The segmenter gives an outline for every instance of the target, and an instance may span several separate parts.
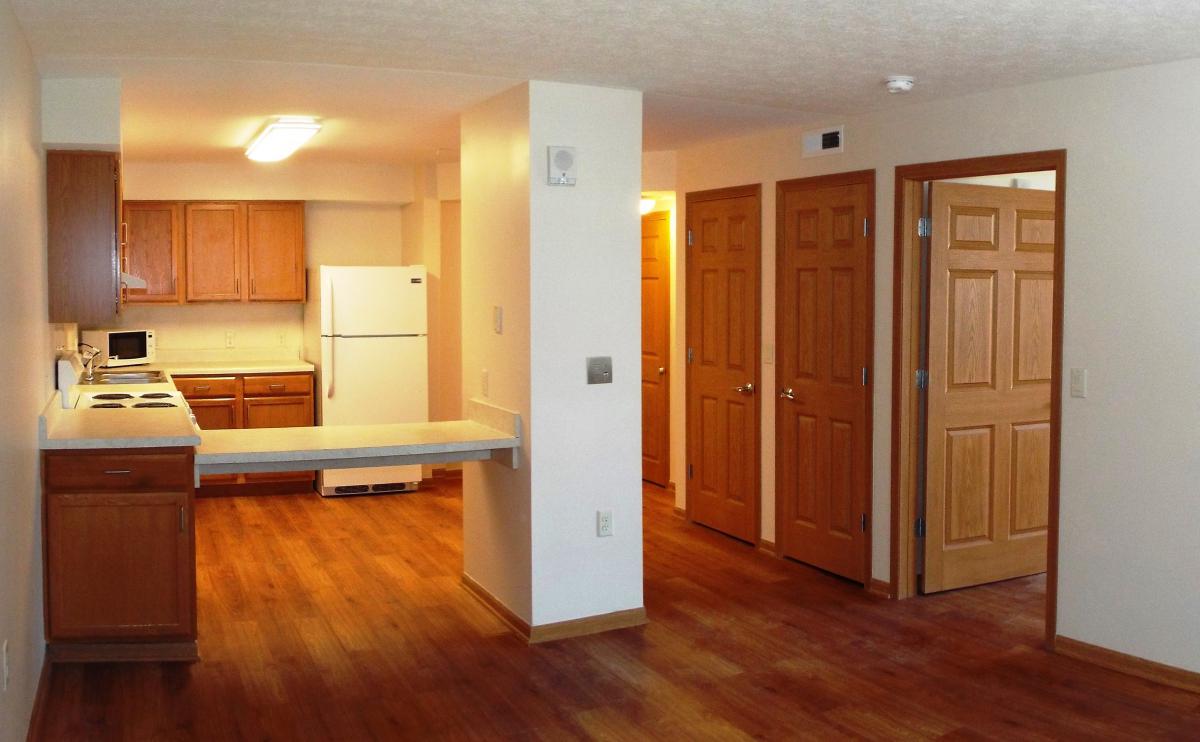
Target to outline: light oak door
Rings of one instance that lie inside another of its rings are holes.
[[[246,204],[246,232],[247,262],[250,286],[248,296],[250,301],[303,301],[305,297],[304,270],[304,204],[297,202],[268,202]]]
[[[779,183],[777,201],[777,347],[776,438],[778,545],[782,554],[862,583],[868,578],[867,553],[870,469],[870,368],[873,294],[871,222],[874,172]]]
[[[305,396],[244,398],[243,403],[243,420],[245,428],[309,427],[314,425],[313,398],[310,394]],[[296,472],[276,472],[248,473],[243,475],[246,482],[276,481],[290,481],[315,478],[315,471],[298,471]]]
[[[127,202],[123,206],[125,230],[125,243],[122,270],[144,280],[148,283],[146,289],[125,289],[124,298],[127,303],[179,303],[182,298],[179,276],[182,254],[184,215],[182,204],[175,202]]]
[[[1054,192],[934,182],[932,186],[929,312],[929,371],[924,592],[932,592],[1043,572],[1046,568],[1050,456],[1055,216]]]
[[[642,445],[643,479],[665,487],[669,479],[669,359],[670,315],[670,212],[654,212],[642,216]]]
[[[754,544],[759,533],[759,346],[760,196],[758,186],[687,195],[687,327],[688,365],[687,420],[688,475],[687,486],[688,515],[692,520]]]
[[[243,297],[244,205],[237,203],[188,203],[185,210],[186,217],[186,297],[188,301],[241,301]]]

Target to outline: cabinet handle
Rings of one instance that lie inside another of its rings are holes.
[[[256,279],[252,277],[251,280],[251,295],[255,295],[257,294],[256,287]]]
[[[239,294],[239,296],[241,292],[240,289],[240,277],[235,277],[235,293]]]
[[[197,392],[206,391],[210,390],[210,385],[194,385],[193,390]]]
[[[179,509],[179,530],[182,534],[185,530],[185,509],[181,506]]]
[[[285,390],[285,384],[277,383],[273,383],[268,385],[269,390]]]
[[[121,243],[124,247],[128,242],[128,222],[121,222]]]
[[[128,475],[132,473],[132,470],[126,469],[116,469],[112,470],[105,470],[104,473],[106,475]]]

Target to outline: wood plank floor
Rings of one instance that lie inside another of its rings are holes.
[[[81,665],[56,667],[51,675],[44,740],[750,739],[1200,739],[1200,697],[1049,654],[1039,648],[1044,582],[1035,578],[895,603],[798,564],[782,561],[677,518],[664,492],[648,487],[645,500],[645,589],[649,626],[526,648],[461,587],[461,497],[453,479],[415,494],[330,500],[291,496],[208,499],[197,502],[201,662],[193,665]]]

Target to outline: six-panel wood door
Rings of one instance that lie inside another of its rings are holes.
[[[655,212],[642,216],[642,445],[643,479],[665,487],[669,479],[669,363],[670,309],[670,212]]]
[[[784,555],[863,583],[868,577],[867,552],[870,468],[869,389],[873,281],[869,225],[873,210],[873,172],[840,176],[836,185],[826,178],[779,183],[777,203],[777,344],[776,439],[779,548]]]
[[[182,254],[184,214],[182,204],[177,202],[124,202],[124,212],[126,239],[123,270],[147,281],[147,289],[126,289],[124,297],[127,303],[178,303],[183,297],[177,280]]]
[[[304,270],[304,205],[300,202],[266,202],[246,204],[246,239],[249,282],[249,300],[254,301],[303,301],[305,297]]]
[[[756,186],[687,195],[687,223],[691,245],[687,247],[687,345],[689,350],[687,406],[688,501],[690,519],[751,543],[757,542],[759,527],[759,368],[760,192]]]
[[[243,296],[242,280],[244,247],[244,204],[231,203],[187,203],[186,208],[186,295],[187,301],[241,301]]]
[[[929,317],[929,373],[924,592],[933,592],[1042,572],[1046,570],[1050,453],[1055,218],[1054,192],[935,182],[932,187]]]

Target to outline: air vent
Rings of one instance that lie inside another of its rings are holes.
[[[334,492],[339,495],[362,494],[368,494],[372,489],[366,485],[354,485],[352,486],[338,486],[334,488]]]
[[[804,133],[803,138],[803,157],[809,157],[840,153],[844,151],[844,126],[838,126]]]
[[[404,492],[408,490],[408,485],[405,483],[384,483],[371,486],[371,491],[374,493],[391,493]]]

